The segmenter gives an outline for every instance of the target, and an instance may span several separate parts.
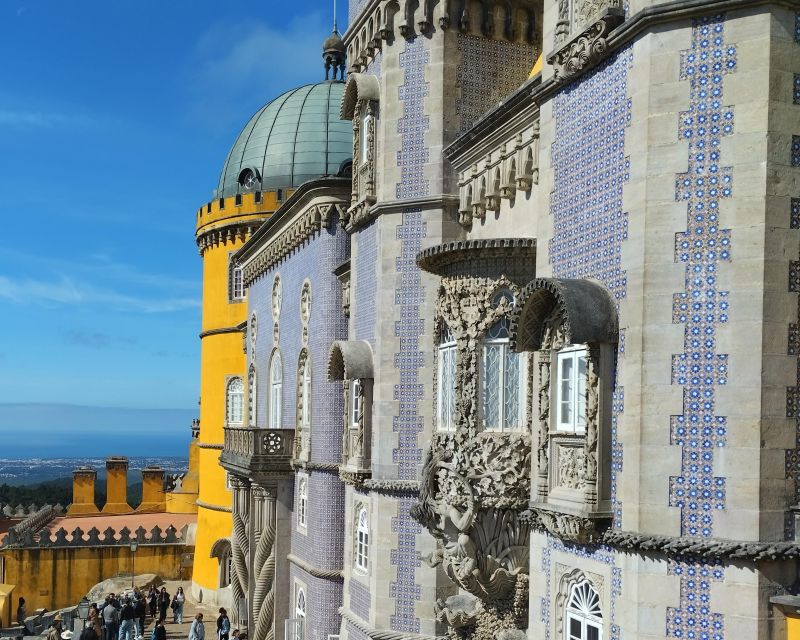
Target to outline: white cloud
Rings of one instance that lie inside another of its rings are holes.
[[[116,310],[149,313],[165,313],[200,308],[199,298],[189,296],[181,297],[145,298],[127,295],[114,290],[95,286],[87,283],[79,282],[65,275],[60,275],[53,280],[40,280],[27,278],[15,279],[0,275],[0,298],[19,304],[36,304],[48,307],[69,306],[90,306],[105,305]]]
[[[15,128],[51,128],[67,126],[82,126],[88,123],[87,117],[51,112],[0,109],[0,126]]]

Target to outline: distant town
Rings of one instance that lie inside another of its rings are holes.
[[[100,476],[104,473],[105,457],[64,458],[19,458],[15,459],[7,458],[0,458],[0,485],[5,484],[14,486],[35,484],[54,481],[63,479],[71,486],[72,471],[78,467],[85,466],[98,469]],[[167,475],[185,473],[188,462],[185,457],[130,457],[130,470],[136,472],[148,466],[157,466],[162,468]]]

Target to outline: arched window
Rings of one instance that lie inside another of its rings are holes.
[[[361,156],[360,160],[362,164],[368,163],[371,142],[371,128],[374,116],[372,114],[368,106],[364,105],[362,113],[361,122],[360,140],[361,146],[360,152]]]
[[[248,394],[247,398],[248,414],[248,422],[249,426],[254,427],[256,426],[256,408],[257,404],[256,391],[257,387],[256,382],[256,371],[255,366],[251,364],[248,373]]]
[[[230,548],[228,548],[219,559],[219,576],[220,588],[228,587],[231,583],[232,571],[232,554]]]
[[[361,380],[359,379],[353,379],[351,383],[350,406],[350,427],[353,429],[358,429],[360,425],[363,410],[362,401],[363,398]]]
[[[587,580],[573,586],[566,607],[564,638],[568,640],[602,640],[603,635],[602,616],[599,595],[592,585]]]
[[[283,380],[282,369],[282,360],[279,352],[277,351],[273,354],[270,370],[269,419],[269,428],[276,429],[281,428],[282,416],[282,384]]]
[[[311,423],[311,407],[312,403],[311,388],[311,369],[310,362],[307,357],[303,365],[302,380],[302,397],[303,401],[301,415],[301,422],[304,433],[304,437],[308,437],[310,433]]]
[[[357,520],[355,554],[355,564],[356,568],[364,572],[368,571],[369,535],[369,519],[366,507],[361,507],[358,513]]]
[[[438,362],[437,367],[438,371],[437,382],[437,426],[439,430],[455,430],[455,418],[456,382],[455,378],[456,372],[456,342],[450,329],[445,324],[440,333],[437,350]]]
[[[297,521],[298,526],[304,528],[307,526],[308,498],[308,478],[305,476],[299,476],[298,481]]]
[[[298,588],[295,605],[296,633],[296,640],[304,640],[305,635],[306,607],[305,594],[303,588]]]
[[[228,424],[240,424],[243,422],[244,402],[244,388],[242,379],[239,377],[233,377],[228,382],[226,394],[226,419]]]
[[[523,429],[524,417],[523,404],[524,396],[524,369],[522,357],[510,349],[509,340],[509,322],[507,317],[503,316],[488,330],[483,340],[481,375],[481,405],[483,422],[487,430],[500,431]],[[496,305],[502,302],[513,303],[513,296],[509,290],[501,290],[496,296],[494,301]]]

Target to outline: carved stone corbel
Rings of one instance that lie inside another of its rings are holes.
[[[550,55],[547,60],[554,68],[554,81],[558,83],[566,83],[595,66],[605,58],[607,53],[607,39],[610,32],[624,20],[624,15],[620,9],[609,8],[583,31],[570,40],[567,44]]]

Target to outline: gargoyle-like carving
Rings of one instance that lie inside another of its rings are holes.
[[[606,524],[605,520],[597,520],[581,516],[541,509],[535,509],[540,524],[548,531],[562,540],[570,541],[582,544],[586,544],[597,541],[600,537]]]
[[[566,83],[596,65],[606,57],[608,46],[607,41],[609,32],[621,22],[623,18],[621,14],[615,11],[602,15],[593,23],[561,49],[555,52],[548,60],[554,67],[554,80],[558,83]]]

